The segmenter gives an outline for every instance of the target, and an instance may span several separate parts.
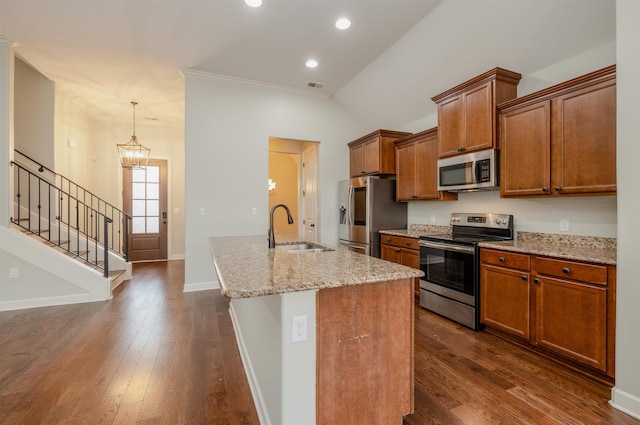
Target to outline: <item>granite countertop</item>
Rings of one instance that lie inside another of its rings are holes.
[[[517,239],[512,241],[492,242],[482,242],[478,244],[482,248],[491,248],[520,253],[540,255],[572,260],[589,262],[608,265],[616,265],[617,251],[615,238],[607,238],[539,233],[529,232],[518,232]]]
[[[420,236],[437,234],[450,234],[452,229],[448,226],[432,225],[423,225],[411,224],[408,229],[384,230],[380,230],[379,233],[412,238],[419,239]]]
[[[311,253],[288,253],[278,248],[269,249],[266,236],[236,236],[234,237],[210,237],[209,243],[222,293],[226,298],[243,298],[354,285],[419,277],[423,275],[422,271],[340,248],[330,251]]]

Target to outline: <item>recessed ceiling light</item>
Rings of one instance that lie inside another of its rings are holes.
[[[248,6],[256,8],[261,6],[262,4],[262,0],[244,0],[244,1]]]
[[[305,65],[309,68],[315,68],[318,66],[318,62],[314,59],[310,59],[306,61]]]
[[[343,30],[348,28],[351,26],[351,22],[349,19],[345,18],[341,18],[337,20],[335,24],[336,28]]]

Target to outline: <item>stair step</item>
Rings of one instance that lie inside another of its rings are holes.
[[[67,240],[58,241],[54,240],[48,240],[44,242],[44,243],[49,246],[59,246],[68,244],[71,241]]]

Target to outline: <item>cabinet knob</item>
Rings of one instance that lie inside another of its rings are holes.
[[[409,241],[407,242],[406,243],[407,246],[411,246],[412,244],[413,243]]]
[[[521,278],[524,282],[525,281],[527,280],[527,276],[526,275],[522,275]]]
[[[540,280],[538,278],[534,278],[533,281],[535,284],[540,284]]]
[[[458,152],[462,152],[466,149],[464,147],[460,147],[458,148],[457,149]]]
[[[503,257],[499,257],[499,262],[504,262],[505,260],[505,258]]]
[[[566,267],[564,268],[562,268],[562,272],[566,274],[569,274],[570,273],[570,269]]]
[[[549,191],[550,190],[546,187],[542,187],[542,191],[545,192],[545,193]]]
[[[555,186],[555,191],[560,191],[563,189],[559,186]]]
[[[400,253],[402,251],[400,249],[396,249],[395,251],[396,253]]]

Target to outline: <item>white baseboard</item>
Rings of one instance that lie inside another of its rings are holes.
[[[99,301],[101,300],[95,300],[90,298],[89,294],[75,294],[73,295],[57,296],[16,300],[14,301],[0,301],[0,311],[9,311],[43,307],[63,305],[82,303]]]
[[[183,292],[192,292],[208,290],[217,289],[220,287],[217,281],[213,281],[211,282],[188,283],[184,284]]]
[[[171,255],[169,259],[170,260],[185,260],[185,256],[184,254],[180,254],[178,255]]]
[[[637,396],[618,389],[615,387],[611,389],[612,399],[608,402],[611,406],[635,418],[640,419],[640,397]]]
[[[241,358],[245,371],[254,403],[259,419],[261,425],[271,425],[271,423],[263,396],[259,388],[258,381],[251,363],[249,354],[245,343],[242,334],[235,311],[232,304],[230,304],[229,311]]]

